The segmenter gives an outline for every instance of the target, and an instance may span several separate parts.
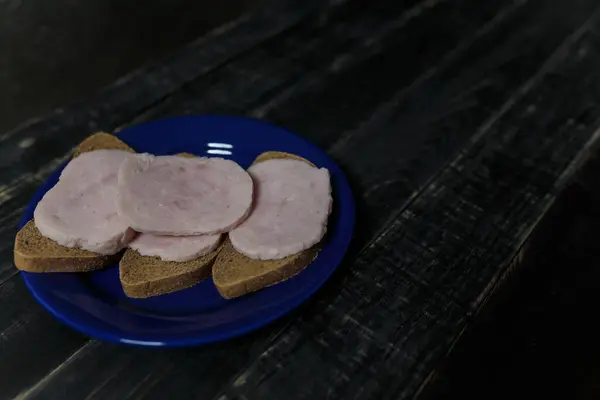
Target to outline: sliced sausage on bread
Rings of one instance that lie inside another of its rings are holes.
[[[236,250],[228,237],[225,242],[222,249],[214,263],[212,270],[214,284],[221,295],[228,299],[238,297],[243,295],[283,281],[297,274],[310,264],[318,254],[319,243],[298,253],[279,259],[261,260],[247,257]],[[253,165],[272,159],[289,159],[303,161],[314,167],[312,163],[296,155],[280,152],[266,152],[257,157]]]
[[[187,261],[166,261],[158,256],[144,256],[138,251],[131,248],[127,249],[119,264],[119,272],[121,284],[126,295],[133,298],[146,298],[178,291],[192,286],[210,276],[213,263],[222,247],[222,242],[217,248],[203,255]],[[178,156],[189,157],[195,157],[193,154],[183,153]],[[186,238],[177,238],[172,238],[186,240]]]
[[[30,220],[16,235],[14,250],[14,260],[16,267],[20,270],[30,272],[85,272],[103,268],[117,262],[121,256],[123,252],[111,255],[102,255],[81,249],[65,247],[41,235],[34,222]],[[74,157],[86,152],[103,149],[115,149],[135,152],[128,145],[116,137],[106,133],[101,132],[90,136],[81,143],[74,151]]]
[[[253,182],[249,174],[234,161],[222,158],[208,157],[199,157],[187,158],[176,156],[156,156],[148,154],[141,154],[136,157],[130,157],[120,165],[118,175],[118,206],[119,214],[135,231],[158,235],[187,236],[226,233],[243,221],[251,211],[253,196]]]

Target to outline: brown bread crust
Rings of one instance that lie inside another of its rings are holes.
[[[126,296],[134,298],[146,298],[185,289],[196,284],[210,276],[212,266],[221,248],[221,246],[212,252],[191,261],[181,262],[165,261],[158,257],[142,256],[134,249],[127,249],[119,264],[119,274],[121,283]]]

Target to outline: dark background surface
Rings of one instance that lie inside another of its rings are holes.
[[[146,1],[118,0],[7,0],[0,2],[0,89],[0,131],[5,131],[32,117],[37,117],[50,111],[89,96],[94,92],[135,68],[164,56],[185,43],[197,38],[212,28],[231,20],[260,4],[261,0],[226,0],[218,1],[198,0],[150,0]]]
[[[366,120],[369,106],[379,111],[382,99],[388,100],[402,84],[419,87],[400,108],[399,121],[383,114],[386,130],[402,128],[406,136],[398,144],[418,149],[416,135],[431,126],[431,137],[447,139],[446,132],[472,134],[490,110],[501,108],[523,82],[535,75],[546,59],[564,59],[516,109],[499,130],[522,125],[522,138],[543,128],[558,135],[562,114],[583,126],[598,126],[598,108],[594,90],[597,80],[585,81],[599,70],[598,20],[582,38],[574,34],[595,9],[594,1],[491,1],[478,3],[474,1],[432,2],[431,12],[425,8],[404,30],[393,24],[393,39],[382,56],[372,56],[370,47],[362,46],[360,29],[370,34],[380,27],[379,20],[350,7],[329,22],[291,30],[220,72],[216,79],[201,79],[144,115],[139,120],[173,114],[215,111],[237,112],[224,89],[243,87],[235,105],[244,112],[255,107],[259,117],[272,94],[309,75],[312,84],[326,89],[289,102],[266,112],[267,118],[312,136],[323,147],[334,141],[326,135]],[[462,336],[424,397],[436,398],[535,398],[559,394],[564,398],[600,398],[600,352],[596,343],[600,330],[595,322],[600,274],[596,265],[600,249],[595,233],[600,222],[600,191],[596,186],[600,163],[594,158],[556,202],[529,241],[520,266]],[[132,69],[164,55],[258,2],[230,0],[224,3],[184,1],[123,2],[117,1],[69,1],[11,0],[0,3],[0,86],[0,130],[5,130],[27,119],[87,96]],[[108,375],[112,365],[145,371],[144,360],[158,364],[150,379],[162,380],[163,361],[176,357],[196,368],[206,360],[221,359],[236,342],[217,347],[213,359],[199,352],[196,357],[184,358],[184,354],[137,353],[88,341],[83,351],[72,352],[71,343],[84,340],[68,329],[57,325],[39,309],[41,325],[49,330],[42,343],[55,340],[56,359],[73,361],[72,369],[48,377],[60,391],[74,374],[86,377],[104,390],[112,390],[90,365],[105,363]],[[354,344],[336,347],[326,326],[334,313],[317,315],[325,306],[317,302],[310,311],[295,331],[311,348],[320,348],[310,340],[322,334],[335,363],[339,347],[348,351]],[[74,134],[60,136],[60,145],[54,144],[55,137],[39,134],[37,145],[22,157],[35,167],[41,153],[59,155],[76,142]],[[522,159],[502,158],[489,150],[490,170],[508,171]],[[38,183],[33,181],[20,196],[11,198],[15,215]],[[173,385],[189,385],[187,378],[175,373],[161,383],[165,391]],[[15,330],[38,329],[25,312],[13,312],[28,317],[9,328]],[[568,35],[575,35],[574,45],[554,58],[553,53]],[[354,147],[377,155],[375,144],[359,142]],[[386,199],[408,196],[409,191],[392,191],[385,187]],[[271,372],[281,381],[264,376],[275,384],[286,381],[280,369]],[[373,210],[381,210],[376,193],[369,192]],[[39,377],[54,371],[52,363],[39,368]],[[22,332],[6,345],[21,341],[31,344]],[[370,172],[393,175],[375,163]],[[344,56],[330,61],[330,46]],[[128,385],[137,385],[144,377],[124,379]],[[406,358],[403,352],[393,354],[396,365]],[[439,57],[455,47],[459,56]],[[130,121],[125,117],[114,117],[115,126]],[[558,122],[536,123],[556,114]],[[423,78],[419,74],[433,65],[437,68]],[[374,353],[371,366],[381,362],[380,353]],[[419,165],[411,165],[407,172],[424,171]],[[351,69],[346,78],[326,75],[344,74],[344,68]],[[543,116],[521,117],[535,112],[537,106]],[[258,83],[252,87],[247,76],[254,76]],[[344,154],[335,148],[331,152],[340,159]],[[370,325],[365,311],[362,327]],[[387,85],[396,77],[398,88]],[[257,89],[272,84],[271,92]],[[360,87],[360,80],[369,82],[368,88]],[[393,2],[380,2],[395,10]],[[512,151],[525,144],[516,141]],[[83,377],[81,392],[88,388]],[[315,39],[329,34],[328,41]],[[347,367],[340,358],[340,371]],[[573,102],[561,102],[568,95]],[[7,161],[6,170],[15,170]],[[278,336],[263,341],[279,340]]]
[[[600,186],[597,179],[600,174],[600,158],[596,157],[586,164],[574,181],[560,196],[532,235],[524,253],[520,266],[463,336],[429,390],[425,392],[423,398],[484,399],[531,398],[600,399],[600,347],[598,343],[600,328],[596,317],[600,308],[600,240],[597,233],[600,223]]]

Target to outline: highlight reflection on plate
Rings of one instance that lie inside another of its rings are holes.
[[[300,137],[281,128],[253,119],[223,116],[186,116],[156,121],[124,129],[117,135],[137,151],[162,155],[186,152],[198,155],[228,158],[247,168],[260,153],[273,150],[297,154],[330,171],[334,201],[333,211],[329,221],[329,230],[322,249],[316,259],[302,272],[286,281],[238,299],[228,300],[221,298],[210,278],[191,288],[174,293],[146,299],[131,299],[124,295],[119,281],[117,265],[96,272],[77,274],[38,274],[21,272],[26,284],[37,300],[57,318],[89,336],[104,340],[134,345],[155,346],[182,346],[202,344],[230,338],[260,327],[287,313],[309,297],[325,282],[342,260],[350,242],[354,226],[354,202],[349,185],[341,169],[321,150]],[[49,177],[31,200],[22,219],[20,227],[32,218],[36,204],[57,181],[62,167]]]

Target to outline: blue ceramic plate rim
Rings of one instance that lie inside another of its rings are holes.
[[[217,125],[221,124],[247,128],[251,131],[270,131],[269,135],[278,134],[277,138],[289,142],[283,149],[279,146],[260,149],[259,153],[268,149],[296,153],[310,160],[320,167],[328,168],[332,178],[334,201],[334,215],[330,221],[329,237],[314,263],[325,264],[317,272],[313,267],[314,282],[309,286],[301,288],[295,296],[265,308],[265,315],[255,315],[243,316],[234,320],[223,328],[209,328],[178,335],[134,333],[110,326],[81,308],[57,296],[45,282],[45,277],[49,275],[21,272],[26,285],[38,302],[59,320],[93,338],[124,344],[144,346],[177,347],[206,344],[236,337],[264,326],[290,312],[314,294],[329,278],[342,261],[352,238],[355,221],[355,204],[349,184],[343,172],[327,154],[304,138],[277,126],[258,120],[249,118],[218,115],[203,115],[166,118],[126,128],[116,135],[139,151],[150,151],[142,145],[133,143],[136,135],[149,130],[164,131],[166,127],[177,125]],[[43,195],[54,185],[67,162],[64,162],[44,183],[37,191],[28,205],[19,225],[20,229],[32,218],[35,207]],[[258,295],[280,285],[288,285],[296,279],[309,271],[310,267],[289,280],[258,292]],[[62,275],[68,286],[73,274],[51,274],[55,276]],[[187,149],[169,149],[163,154],[174,154]],[[126,315],[127,311],[113,307],[114,311]],[[161,153],[155,149],[154,153]]]

